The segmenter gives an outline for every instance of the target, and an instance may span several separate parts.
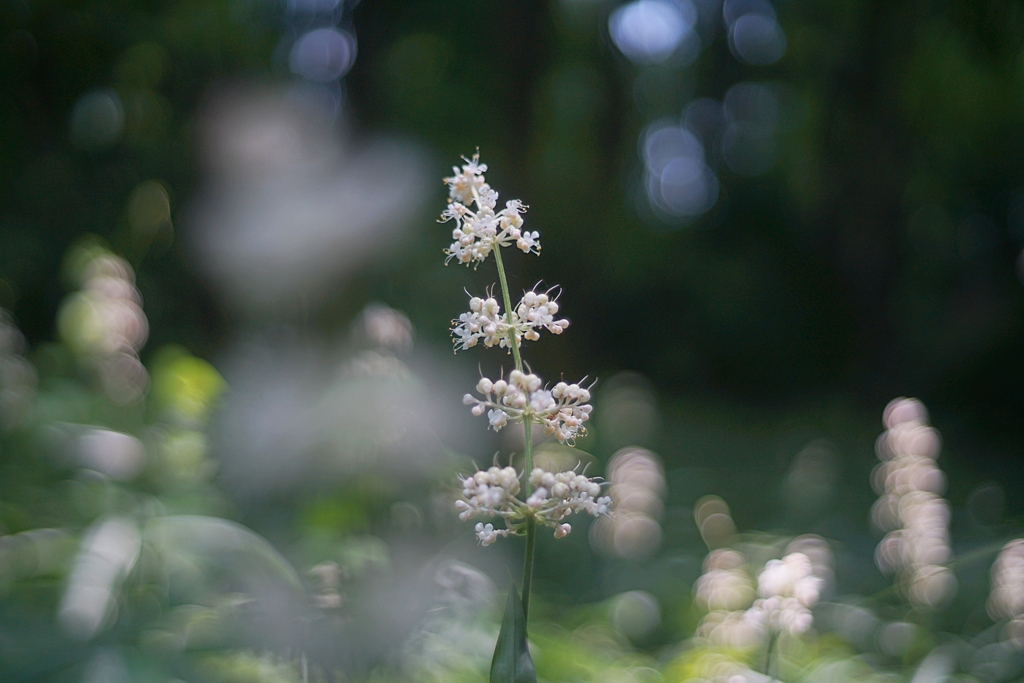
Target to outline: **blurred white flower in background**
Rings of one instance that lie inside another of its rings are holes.
[[[59,609],[58,618],[61,625],[71,636],[87,641],[112,622],[118,606],[120,585],[124,581],[139,555],[141,548],[141,537],[138,529],[133,522],[125,518],[112,517],[99,520],[87,531],[73,569],[67,580],[66,588]]]
[[[733,611],[743,609],[750,605],[755,596],[755,585],[745,567],[745,558],[737,551],[730,549],[718,549],[710,552],[704,562],[704,572],[694,585],[694,598],[699,607],[708,611],[721,610]]]
[[[455,672],[477,672],[485,669],[490,661],[497,633],[495,625],[488,617],[495,589],[493,582],[483,573],[471,566],[452,560],[444,560],[433,564],[433,582],[428,588],[436,602],[402,647],[400,657],[403,670],[413,681],[451,681]]]
[[[393,255],[429,187],[421,154],[408,144],[385,140],[347,142],[339,132],[333,116],[316,97],[305,97],[299,86],[289,90],[229,88],[213,96],[199,122],[199,141],[206,172],[205,190],[187,220],[198,262],[220,294],[241,311],[262,318],[269,314],[288,316],[326,299],[349,272],[375,259]]]
[[[938,432],[928,424],[928,414],[923,404],[916,399],[896,398],[884,410],[883,421],[887,429],[876,441],[876,452],[881,462],[873,472],[872,483],[880,497],[872,509],[872,521],[880,530],[888,532],[876,549],[876,562],[883,572],[896,572],[898,589],[916,606],[938,608],[950,601],[957,589],[956,578],[947,566],[952,558],[949,534],[950,506],[941,496],[945,489],[945,476],[935,463],[941,447]]]
[[[141,400],[148,386],[148,375],[138,356],[148,337],[149,330],[147,317],[143,311],[141,295],[135,285],[135,274],[128,262],[96,245],[84,244],[70,253],[70,276],[79,283],[81,289],[65,299],[58,314],[57,326],[61,337],[83,363],[95,369],[109,398],[117,404],[126,404]]]
[[[760,597],[747,612],[745,619],[761,628],[788,632],[794,635],[801,635],[810,628],[813,618],[809,608],[818,602],[824,583],[823,579],[814,575],[811,561],[804,553],[796,552],[785,555],[781,560],[770,560],[758,576],[758,593]]]
[[[666,492],[664,471],[659,458],[655,453],[640,447],[626,447],[614,454],[608,466],[609,495],[614,503],[615,515],[598,519],[591,528],[591,541],[596,550],[610,556],[632,559],[641,559],[651,556],[661,544],[661,526],[659,520],[663,510],[663,498]]]
[[[395,256],[409,241],[405,237],[430,186],[419,151],[395,140],[349,140],[343,135],[334,111],[302,85],[286,89],[227,87],[213,96],[199,117],[199,145],[206,174],[202,192],[184,222],[201,269],[227,304],[249,322],[246,331],[226,346],[219,361],[231,390],[214,430],[223,480],[241,496],[256,496],[301,486],[323,486],[369,469],[419,478],[436,462],[454,418],[436,398],[449,385],[442,372],[411,370],[414,332],[407,315],[380,303],[370,304],[354,322],[348,350],[310,329],[289,326],[324,304],[344,298],[343,284],[355,270]],[[292,65],[314,63],[313,38],[341,45],[328,30],[311,32],[293,46]],[[323,69],[342,68],[329,58]],[[436,367],[432,359],[424,359],[423,368]]]
[[[369,305],[353,324],[352,338],[362,349],[346,353],[331,349],[328,344],[301,338],[289,329],[273,329],[232,344],[224,366],[225,379],[232,390],[215,425],[215,438],[221,461],[221,479],[237,494],[249,499],[303,487],[328,485],[367,471],[404,479],[422,478],[448,453],[441,444],[458,442],[471,451],[477,437],[454,433],[465,422],[451,378],[438,365],[438,359],[426,354],[410,355],[414,331],[405,314],[378,303]],[[445,403],[435,397],[448,391],[454,400]]]
[[[743,553],[731,548],[721,548],[711,551],[705,560],[702,574],[693,586],[695,605],[707,612],[698,625],[697,635],[714,645],[737,648],[751,647],[778,633],[800,636],[809,630],[813,622],[811,608],[826,596],[834,580],[831,551],[826,541],[818,536],[806,535],[792,540],[786,547],[782,559],[769,559],[757,575],[756,584],[751,573],[751,563]],[[756,547],[750,547],[751,552],[756,555]]]
[[[1009,620],[1005,628],[1008,639],[1018,647],[1024,647],[1024,539],[1015,539],[1004,546],[991,569],[992,586],[987,605],[989,616],[994,620]]]

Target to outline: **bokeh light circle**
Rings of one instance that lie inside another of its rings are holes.
[[[729,45],[734,56],[744,63],[755,66],[766,66],[777,62],[785,53],[787,45],[785,35],[774,18],[755,13],[748,13],[737,19],[731,26],[729,32]]]
[[[319,28],[304,34],[295,44],[290,52],[289,63],[292,72],[314,82],[325,83],[342,77],[352,66],[356,57],[356,40],[350,33],[332,28]]]
[[[612,40],[622,53],[633,62],[650,64],[664,62],[675,52],[692,31],[696,18],[696,10],[688,0],[636,0],[617,9],[609,18],[609,29]]]

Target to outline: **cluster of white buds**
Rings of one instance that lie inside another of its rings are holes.
[[[940,450],[939,434],[929,425],[926,408],[916,399],[898,398],[888,404],[883,417],[887,429],[876,442],[876,452],[881,462],[873,472],[872,483],[880,497],[872,509],[873,523],[887,533],[876,549],[876,563],[884,572],[897,572],[897,585],[914,606],[936,607],[946,602],[956,591],[956,579],[947,566],[952,557],[948,527],[950,516],[949,504],[941,497],[945,487],[945,477],[934,461]]]
[[[520,491],[519,475],[513,467],[500,468],[495,466],[462,479],[462,498],[455,502],[461,519],[467,520],[479,514],[504,518],[506,529],[497,529],[491,524],[478,523],[475,528],[478,539],[484,545],[489,545],[502,536],[518,532],[529,518],[553,528],[555,538],[563,538],[571,532],[571,526],[561,521],[572,513],[586,513],[596,517],[610,513],[611,499],[607,496],[601,496],[601,482],[574,471],[551,473],[535,467],[530,476],[530,483],[534,490],[524,501],[517,497]]]
[[[493,381],[485,377],[478,382],[476,390],[485,397],[482,401],[467,393],[463,399],[464,404],[473,406],[472,413],[477,416],[487,413],[490,425],[496,432],[510,422],[522,422],[527,419],[543,425],[546,435],[553,435],[562,443],[572,443],[577,436],[586,435],[584,424],[589,418],[592,408],[588,403],[591,397],[589,389],[577,385],[559,382],[550,389],[545,388],[539,376],[513,369],[507,381],[501,379]]]
[[[559,307],[555,297],[551,297],[548,292],[527,291],[515,309],[515,316],[524,328],[523,335],[527,340],[536,341],[539,337],[538,329],[545,329],[554,334],[560,334],[570,324],[567,319],[556,319]]]
[[[713,549],[704,562],[704,572],[694,585],[695,604],[708,611],[698,626],[697,634],[713,645],[741,648],[755,645],[771,634],[784,633],[798,637],[807,632],[814,621],[810,608],[820,600],[830,581],[832,556],[826,542],[819,537],[809,535],[796,538],[788,545],[783,559],[768,560],[757,577],[756,601],[753,579],[748,569],[749,564],[743,554],[730,548]]]
[[[478,152],[460,169],[453,166],[454,176],[443,180],[449,187],[449,204],[442,214],[441,222],[455,221],[456,225],[452,233],[453,242],[446,252],[449,260],[454,259],[464,264],[484,262],[494,249],[514,244],[525,253],[540,253],[539,232],[522,231],[523,221],[521,215],[527,208],[518,200],[507,201],[505,209],[495,212],[499,194],[487,184],[483,175],[487,170],[486,164],[480,164]],[[476,205],[476,210],[469,209],[470,205]]]
[[[95,365],[109,397],[117,403],[127,403],[142,397],[148,383],[148,376],[137,354],[148,338],[148,321],[141,307],[142,301],[141,295],[135,286],[135,275],[129,264],[120,257],[105,252],[95,255],[85,266],[82,275],[82,289],[65,300],[59,315],[59,325],[62,336],[73,349]]]
[[[1015,539],[1005,545],[993,565],[991,571],[992,587],[987,603],[988,614],[994,621],[1007,620],[1006,631],[1008,638],[1018,647],[1024,646],[1024,539]]]
[[[510,349],[510,332],[514,337],[518,347],[523,339],[534,341],[540,339],[539,330],[545,329],[554,334],[560,334],[569,324],[568,320],[554,318],[560,308],[557,301],[546,292],[528,291],[510,316],[503,316],[499,302],[491,295],[486,298],[470,297],[469,310],[454,321],[452,330],[456,351],[475,347],[481,340],[486,347],[498,346]]]
[[[785,556],[780,560],[769,560],[758,577],[758,593],[760,597],[746,613],[746,622],[777,632],[787,632],[793,635],[801,635],[809,629],[813,621],[810,609],[819,600],[825,581],[815,574],[813,565],[809,557],[803,553],[797,552]]]
[[[25,338],[5,310],[0,309],[0,428],[11,429],[23,424],[28,414],[35,392],[37,377],[33,367],[24,356],[26,348]]]

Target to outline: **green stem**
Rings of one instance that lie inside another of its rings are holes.
[[[502,259],[501,254],[501,248],[496,246],[493,251],[495,257],[506,314],[509,330],[508,334],[510,347],[512,352],[515,364],[517,370],[522,371],[523,366],[513,326],[513,313],[510,295]]]
[[[772,670],[774,662],[773,659],[773,653],[777,640],[777,636],[773,629],[771,630],[768,642],[766,644],[763,668],[764,674],[773,680],[776,678]]]
[[[523,372],[523,365],[513,325],[513,313],[509,289],[501,255],[501,247],[495,247],[494,252],[509,329],[508,340],[517,370]],[[526,543],[522,589],[522,600],[524,615],[528,618],[535,550],[536,532],[536,520],[532,517],[528,517],[526,529]],[[533,468],[531,424],[530,415],[524,415],[524,485],[526,498],[530,496],[532,487],[530,481],[530,474]]]
[[[526,538],[526,546],[524,562],[522,599],[524,612],[528,620],[530,595],[531,591],[536,533],[536,521],[532,516],[527,519]],[[524,471],[526,498],[531,494],[530,474],[533,468],[531,428],[531,423],[528,418],[524,423],[524,448],[525,464]]]
[[[532,580],[536,534],[536,520],[531,516],[527,521],[526,542],[522,588],[522,602],[524,613],[528,620]]]

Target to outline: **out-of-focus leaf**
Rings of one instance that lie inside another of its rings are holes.
[[[207,416],[211,407],[226,388],[226,382],[213,366],[203,360],[193,356],[184,349],[173,345],[168,345],[161,348],[153,365],[153,395],[161,407],[173,410],[185,416],[195,419],[202,419]]]
[[[490,673],[490,683],[536,683],[536,676],[533,663],[528,650],[526,635],[527,620],[517,588],[513,584],[510,589],[505,613],[495,648]]]
[[[146,526],[145,540],[166,555],[178,562],[189,562],[199,565],[215,566],[235,575],[240,579],[258,580],[262,578],[276,580],[297,590],[302,590],[301,579],[287,560],[283,557],[263,538],[239,524],[222,519],[195,515],[182,515],[155,519]]]

